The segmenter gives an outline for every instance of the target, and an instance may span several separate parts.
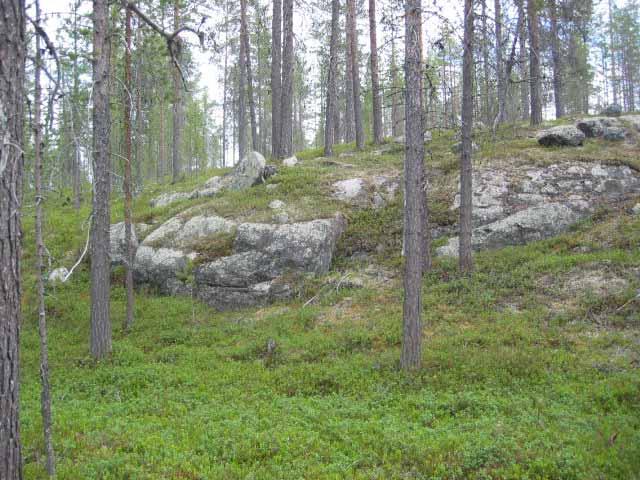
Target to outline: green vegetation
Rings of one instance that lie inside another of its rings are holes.
[[[126,297],[120,283],[112,289],[113,356],[95,365],[88,354],[89,314],[88,271],[81,265],[68,284],[49,288],[47,300],[50,341],[56,453],[59,479],[489,479],[631,479],[640,477],[640,306],[634,298],[640,285],[640,218],[626,213],[633,203],[602,212],[559,238],[477,255],[477,272],[470,278],[459,277],[454,261],[438,259],[424,283],[424,368],[416,375],[404,375],[398,368],[401,334],[402,300],[400,260],[401,200],[379,210],[349,210],[350,227],[339,246],[333,277],[349,273],[366,278],[374,260],[390,274],[384,282],[373,277],[361,288],[326,287],[320,278],[290,303],[253,310],[218,313],[188,298],[158,297],[142,291],[137,294],[135,327],[126,336],[121,329]],[[318,217],[344,207],[325,198],[331,181],[401,167],[401,148],[391,152],[374,156],[370,150],[338,161],[355,165],[348,170],[314,164],[315,153],[303,152],[301,168],[284,169],[269,182],[280,184],[275,191],[260,185],[246,192],[190,202],[227,216],[263,219],[269,202],[277,198],[300,210],[301,219],[314,211]],[[45,478],[39,405],[37,313],[35,307],[31,211],[26,212],[24,323],[22,331],[22,428],[26,479]],[[60,200],[48,198],[45,235],[55,266],[72,264],[85,244],[87,208],[77,214]],[[563,288],[575,276],[596,267],[627,281],[625,289],[596,296]],[[161,191],[157,187],[136,201],[136,219],[161,221],[185,207],[185,203],[163,209],[149,209],[147,201]],[[439,164],[454,179],[453,155],[444,152],[452,133],[433,136]],[[562,160],[572,151],[544,150],[521,138],[511,150]],[[450,196],[431,197],[441,224],[450,224]],[[587,155],[595,141],[571,152],[582,157],[615,155],[601,148]],[[214,241],[210,255],[222,254],[230,245],[231,234]],[[369,260],[350,260],[346,255],[359,249],[373,252]],[[277,342],[275,357],[265,354],[269,338]],[[115,202],[114,219],[121,219],[121,203]],[[483,158],[492,147],[481,143]]]

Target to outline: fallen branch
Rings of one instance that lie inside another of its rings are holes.
[[[89,221],[87,237],[84,249],[81,255],[77,261],[65,276],[63,280],[63,283],[67,281],[74,271],[84,258],[88,250],[90,239],[91,226],[93,215],[92,213],[89,218]]]

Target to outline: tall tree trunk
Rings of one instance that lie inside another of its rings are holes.
[[[2,70],[0,77],[0,277],[3,283],[0,291],[0,366],[0,477],[4,480],[22,480],[22,472],[19,411],[20,380],[19,375],[19,338],[21,318],[21,278],[20,267],[21,245],[20,237],[21,225],[22,176],[24,159],[23,146],[24,93],[26,48],[25,41],[25,9],[24,0],[1,0],[0,5],[0,63]]]
[[[281,122],[282,81],[282,0],[273,0],[272,32],[271,55],[271,82],[272,104],[272,157],[278,158],[280,154]]]
[[[183,87],[180,71],[176,65],[172,65],[174,102],[173,107],[173,123],[172,166],[172,182],[174,183],[180,180],[182,173],[182,137],[184,121],[184,101],[182,91]],[[180,64],[182,60],[182,43],[181,38],[177,37],[171,44],[174,58]],[[180,21],[179,0],[174,0],[174,31],[178,30]]]
[[[369,0],[369,19],[370,41],[370,65],[371,71],[372,93],[373,121],[373,140],[375,144],[381,144],[384,136],[383,130],[382,111],[379,80],[378,55],[376,23],[376,0]]]
[[[403,334],[401,366],[404,370],[414,370],[420,368],[421,360],[422,326],[421,321],[422,298],[423,248],[423,221],[420,217],[422,210],[422,193],[424,174],[423,162],[424,152],[422,94],[419,88],[421,80],[421,47],[419,43],[421,24],[421,0],[405,0],[405,115],[406,135],[404,176],[405,188],[404,226],[405,250],[403,323]]]
[[[462,148],[460,166],[460,194],[459,263],[461,272],[470,272],[473,268],[473,262],[471,245],[472,235],[472,140],[473,114],[473,62],[474,26],[473,0],[465,0],[464,21],[463,85],[462,112]]]
[[[334,124],[337,110],[337,91],[336,80],[338,57],[339,16],[340,12],[340,0],[332,0],[331,33],[329,59],[329,70],[327,86],[327,98],[325,116],[324,145],[324,156],[332,156],[335,130]]]
[[[613,0],[608,0],[609,30],[609,42],[610,44],[609,49],[611,57],[611,81],[613,96],[613,103],[618,105],[619,99],[619,84],[617,72],[616,61],[616,55],[614,38],[613,15]]]
[[[504,42],[502,30],[502,11],[501,0],[494,0],[495,25],[496,47],[496,68],[498,100],[498,112],[494,124],[494,126],[502,124],[505,120],[506,100],[506,87],[507,80],[504,73]]]
[[[241,35],[242,49],[244,52],[244,58],[243,58],[246,77],[248,102],[249,106],[251,130],[252,142],[252,149],[255,151],[259,151],[259,140],[257,132],[257,125],[256,112],[253,88],[253,80],[251,60],[251,54],[246,12],[247,6],[247,0],[241,0]]]
[[[111,352],[110,292],[110,276],[111,272],[109,247],[110,243],[110,158],[109,146],[111,119],[109,97],[109,77],[110,73],[111,35],[109,27],[109,9],[107,0],[93,0],[94,45],[93,50],[94,65],[93,70],[93,163],[94,186],[93,205],[93,217],[91,233],[91,352],[94,358],[99,359],[103,358]]]
[[[525,0],[518,0],[517,4],[519,17],[523,19],[519,28],[519,61],[520,85],[521,120],[529,120],[529,84],[524,80],[528,77],[527,68],[526,33],[526,29],[527,23],[525,14],[524,3]]]
[[[351,61],[352,74],[351,76],[353,85],[352,90],[353,98],[354,118],[355,128],[356,148],[360,150],[364,147],[364,135],[360,89],[359,65],[358,52],[358,45],[356,19],[356,7],[355,0],[347,0],[347,28],[350,32],[349,54]]]
[[[556,118],[560,118],[564,116],[563,92],[562,77],[562,65],[559,40],[558,21],[558,16],[556,0],[549,0],[549,8],[551,32],[551,44],[553,67],[553,80],[554,94],[555,112]]]
[[[482,44],[483,66],[483,118],[486,125],[490,125],[492,121],[491,108],[492,103],[490,97],[491,87],[490,89],[489,56],[489,42],[487,26],[487,9],[486,0],[482,0],[482,25],[483,35]]]
[[[242,39],[242,32],[241,34],[237,66],[238,74],[238,92],[237,90],[238,102],[237,118],[238,126],[238,147],[239,159],[245,158],[247,151],[246,114],[246,76],[244,42]],[[240,4],[244,4],[244,0],[242,0]]]
[[[142,66],[142,45],[143,45],[140,25],[138,23],[138,28],[136,34],[136,86],[135,90],[136,94],[136,132],[135,136],[136,142],[136,153],[135,157],[136,163],[136,190],[138,193],[142,191],[144,183],[142,168],[143,161],[144,133],[142,98],[144,94],[142,81],[143,77]]]
[[[225,2],[225,29],[224,52],[224,62],[223,85],[223,104],[222,133],[222,167],[226,167],[227,151],[228,146],[227,134],[228,114],[228,78],[229,74],[228,69],[228,32],[229,28],[228,23],[229,23],[228,12],[229,2]]]
[[[52,436],[52,422],[48,348],[45,300],[44,277],[44,262],[45,248],[42,229],[43,221],[43,199],[42,184],[43,162],[42,157],[43,143],[43,137],[41,111],[42,93],[41,80],[42,54],[40,37],[37,33],[35,37],[34,110],[34,178],[36,199],[35,216],[36,261],[37,277],[38,309],[40,348],[41,408],[43,424],[43,433],[46,456],[46,469],[49,476],[55,476],[55,463]],[[35,0],[36,22],[40,26],[41,17],[39,0]]]
[[[398,70],[396,58],[395,42],[392,36],[391,44],[392,46],[391,69],[392,95],[392,137],[398,137],[404,135],[404,120],[402,112],[402,87],[401,82],[398,76]]]
[[[80,175],[81,151],[81,147],[78,132],[80,127],[79,108],[79,82],[78,59],[79,55],[77,41],[78,33],[78,11],[79,4],[77,1],[74,5],[74,21],[73,44],[74,57],[72,66],[73,84],[73,101],[71,105],[73,143],[74,148],[72,176],[73,194],[74,209],[79,210],[81,202],[81,179]]]
[[[283,43],[282,66],[281,119],[280,158],[290,157],[293,153],[293,79],[294,75],[293,16],[293,0],[283,0]]]
[[[536,0],[527,0],[527,10],[530,50],[529,60],[530,66],[530,98],[531,102],[530,111],[530,123],[533,127],[542,124],[542,104],[541,79],[539,39],[539,27],[538,14],[536,8]]]
[[[160,181],[164,177],[165,171],[165,167],[167,160],[166,144],[165,125],[165,112],[164,97],[165,96],[161,95],[160,104],[159,127],[159,152],[157,164],[157,180]]]
[[[348,27],[348,22],[345,22],[345,73],[344,77],[345,85],[344,89],[345,103],[344,126],[344,139],[345,143],[355,142],[354,104],[353,87],[353,80],[352,76],[353,72],[350,44],[351,46],[351,33]]]
[[[127,8],[125,15],[125,59],[124,63],[125,85],[126,86],[124,108],[125,151],[124,168],[124,190],[125,198],[124,207],[126,256],[125,267],[126,271],[125,282],[126,295],[127,299],[125,320],[123,327],[125,331],[130,330],[134,321],[133,267],[134,253],[134,247],[132,239],[132,172],[131,163],[133,158],[131,121],[133,108],[133,100],[132,96],[133,88],[131,65],[132,32],[131,23],[131,10]]]

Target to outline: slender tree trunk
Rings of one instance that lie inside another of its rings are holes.
[[[391,77],[392,85],[392,137],[398,137],[404,135],[404,121],[401,104],[402,100],[402,86],[399,78],[398,77],[398,69],[396,59],[395,41],[392,37]]]
[[[182,174],[182,138],[184,122],[184,101],[182,91],[182,80],[180,72],[176,66],[172,64],[174,98],[173,111],[173,123],[172,166],[172,182],[174,183],[179,181]],[[171,44],[176,62],[181,63],[182,59],[182,42],[180,38],[176,38]],[[174,30],[178,30],[180,21],[179,0],[174,0]]]
[[[365,140],[364,135],[360,89],[359,65],[358,52],[358,46],[356,22],[356,9],[355,0],[347,0],[347,28],[350,32],[350,37],[349,54],[351,58],[352,78],[353,85],[352,89],[354,110],[355,133],[356,143],[357,150],[363,149]]]
[[[157,178],[159,182],[164,177],[165,171],[165,166],[167,162],[166,142],[165,125],[165,111],[164,98],[161,94],[160,104],[159,127],[159,157],[157,163]]]
[[[483,118],[486,124],[490,126],[492,117],[491,112],[491,103],[490,94],[491,90],[490,86],[489,59],[489,42],[487,24],[487,9],[486,0],[482,0],[482,22],[483,38],[482,43],[483,65]]]
[[[423,235],[422,228],[424,223],[420,217],[422,210],[422,193],[424,173],[423,165],[424,151],[422,98],[419,87],[421,80],[421,47],[419,43],[421,24],[421,0],[405,0],[405,114],[406,122],[405,170],[404,174],[405,188],[404,228],[405,250],[403,325],[403,335],[401,365],[404,370],[414,370],[420,367],[421,359],[422,327],[421,323],[423,256]]]
[[[238,102],[237,118],[238,126],[238,147],[239,159],[245,158],[247,151],[246,114],[246,77],[244,41],[242,39],[242,32],[240,41],[237,67],[238,73],[238,92],[237,90]],[[244,5],[244,0],[241,0],[241,5]]]
[[[229,2],[225,2],[225,32],[224,55],[223,99],[222,138],[222,167],[226,167],[227,151],[228,145],[227,141],[228,107],[228,78],[229,74],[228,69],[228,24],[229,20],[228,15],[228,10]]]
[[[126,86],[124,108],[125,151],[124,168],[124,188],[125,200],[124,205],[126,257],[125,266],[126,272],[125,283],[127,302],[125,319],[123,328],[126,332],[133,326],[134,318],[133,266],[134,252],[134,247],[132,239],[132,172],[131,163],[133,158],[131,121],[133,106],[133,100],[132,96],[133,88],[131,65],[132,32],[131,23],[131,10],[127,8],[125,15],[125,54],[124,69]]]
[[[502,124],[505,120],[506,100],[506,81],[504,69],[504,42],[502,30],[502,11],[501,0],[494,0],[494,1],[496,48],[496,72],[498,87],[497,86],[498,96],[498,111],[494,126]]]
[[[340,4],[339,0],[332,0],[331,33],[329,59],[329,70],[327,86],[327,98],[325,115],[324,146],[324,156],[332,156],[335,130],[334,125],[337,107],[337,95],[336,80],[338,57],[339,16],[340,12]]]
[[[24,0],[1,0],[0,5],[0,63],[2,70],[0,77],[0,276],[2,286],[0,290],[0,367],[0,478],[4,480],[22,480],[22,468],[19,411],[20,380],[19,375],[19,338],[21,318],[21,275],[20,271],[21,241],[20,237],[21,225],[22,176],[24,160],[23,145],[24,94],[26,46],[25,41],[25,9]]]
[[[272,34],[271,75],[272,109],[272,157],[278,158],[280,154],[281,124],[282,82],[282,0],[273,0]]]
[[[136,142],[136,189],[138,193],[142,191],[144,183],[142,169],[143,159],[144,133],[142,99],[144,95],[142,81],[143,76],[142,67],[142,47],[143,45],[140,25],[138,22],[138,28],[136,34],[136,86],[135,90],[136,94],[136,132],[135,136]]]
[[[460,271],[469,273],[473,268],[473,262],[471,245],[472,233],[472,139],[473,113],[473,63],[474,25],[473,0],[465,0],[464,21],[463,85],[462,112],[462,148],[460,166],[460,206],[459,259]]]
[[[614,38],[613,15],[613,0],[608,0],[609,28],[609,35],[611,62],[610,64],[611,68],[611,81],[613,96],[613,103],[618,105],[619,99],[619,85],[617,73],[616,60],[616,55]]]
[[[44,279],[44,261],[45,249],[42,230],[43,220],[43,211],[42,204],[44,200],[42,190],[42,183],[43,163],[42,159],[43,139],[41,111],[42,93],[41,80],[42,54],[40,36],[35,34],[35,55],[34,78],[35,87],[34,100],[34,176],[36,200],[35,213],[36,264],[37,272],[38,310],[40,346],[40,374],[42,390],[41,395],[41,411],[43,423],[43,432],[46,457],[46,469],[49,476],[53,477],[55,473],[55,463],[52,436],[52,422],[50,384],[45,300]],[[36,22],[40,26],[41,17],[39,0],[35,0]]]
[[[279,158],[290,157],[293,153],[293,81],[294,74],[293,17],[293,0],[283,0],[283,43],[282,66],[281,121],[280,153]]]
[[[246,12],[247,6],[247,0],[241,0],[241,35],[242,49],[244,52],[244,64],[246,76],[248,102],[249,106],[252,141],[252,149],[255,151],[259,151],[259,140],[257,132],[257,125],[256,112],[253,88],[253,80],[251,60],[251,54]]]
[[[371,52],[370,57],[371,79],[372,85],[373,127],[373,140],[375,144],[381,144],[384,136],[383,130],[382,111],[379,80],[378,55],[376,23],[376,0],[369,0],[369,18],[370,40],[370,48]]]
[[[77,17],[78,3],[74,3],[74,21],[73,44],[74,55],[72,71],[73,79],[73,102],[71,106],[73,142],[74,147],[72,179],[74,209],[79,210],[81,203],[81,179],[80,174],[81,152],[81,147],[78,134],[78,130],[80,126],[80,119],[78,114],[79,108],[79,83],[78,60],[79,55],[77,42],[78,30]]]
[[[344,91],[345,97],[344,131],[344,139],[345,143],[355,142],[354,100],[353,91],[353,71],[350,44],[351,46],[351,33],[348,27],[348,22],[345,22],[345,35],[346,39],[345,48],[345,77],[344,75],[345,85]]]
[[[520,25],[519,38],[519,61],[520,85],[521,119],[525,121],[529,120],[529,84],[525,80],[528,74],[527,71],[526,30],[527,23],[524,8],[524,0],[518,0],[518,11],[519,17],[523,19]]]
[[[549,6],[551,32],[551,44],[553,67],[553,80],[554,94],[555,112],[556,118],[560,118],[564,116],[562,73],[562,65],[559,40],[558,21],[558,16],[556,0],[549,0]]]
[[[542,124],[542,103],[540,57],[539,40],[539,27],[538,14],[536,8],[536,0],[527,0],[527,10],[529,34],[530,50],[529,60],[530,66],[530,97],[531,101],[530,114],[530,123],[533,127]]]
[[[93,217],[91,233],[91,352],[94,358],[99,359],[103,358],[111,352],[110,292],[110,201],[110,158],[109,146],[111,118],[109,99],[109,79],[110,71],[111,35],[109,29],[109,9],[107,0],[93,0],[94,45],[93,56],[94,60],[93,75],[93,171],[94,178]]]

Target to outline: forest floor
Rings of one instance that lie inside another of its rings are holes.
[[[221,313],[184,297],[161,297],[143,289],[136,294],[135,327],[126,335],[121,328],[125,310],[122,270],[116,270],[112,292],[113,356],[96,364],[88,354],[89,318],[89,279],[87,263],[81,265],[68,283],[49,288],[47,299],[53,397],[54,435],[59,479],[532,479],[640,479],[640,306],[636,297],[640,283],[640,216],[629,212],[634,202],[604,209],[562,236],[524,246],[476,254],[477,270],[471,278],[460,277],[453,259],[438,259],[424,281],[424,346],[422,371],[408,375],[399,370],[402,312],[401,258],[401,200],[378,210],[356,209],[345,212],[350,221],[329,276],[308,283],[296,300],[263,308]],[[26,479],[44,478],[39,392],[37,314],[35,291],[32,206],[25,210],[24,321],[22,332],[22,434]],[[401,171],[402,147],[396,146],[379,156],[370,145],[365,152],[333,160],[354,165],[345,171],[314,162],[320,151],[301,152],[302,166],[280,172],[276,197],[299,208],[299,218],[324,215],[339,207],[320,193],[335,179],[356,176],[349,172]],[[496,142],[480,138],[479,165],[505,159],[534,163],[570,160],[624,163],[639,168],[640,150],[590,140],[580,149],[541,149],[524,125],[500,132]],[[56,266],[72,264],[84,246],[89,205],[76,212],[63,195],[47,198],[46,241]],[[274,193],[261,185],[246,193],[195,200],[225,215],[261,220]],[[455,179],[457,157],[450,150],[453,132],[436,132],[428,159],[429,168]],[[153,185],[136,202],[136,219],[160,222],[184,208],[184,203],[158,210],[148,207],[149,199],[170,187]],[[446,226],[455,220],[448,208],[453,192],[435,188],[431,207],[436,222]],[[177,187],[188,191],[213,173],[185,181]],[[122,220],[122,201],[114,201],[113,221]],[[274,357],[265,354],[269,338],[278,344]],[[364,279],[362,286],[335,280],[353,277]],[[603,291],[578,288],[585,283]],[[364,250],[368,257],[349,255]],[[340,146],[338,155],[353,147]]]

